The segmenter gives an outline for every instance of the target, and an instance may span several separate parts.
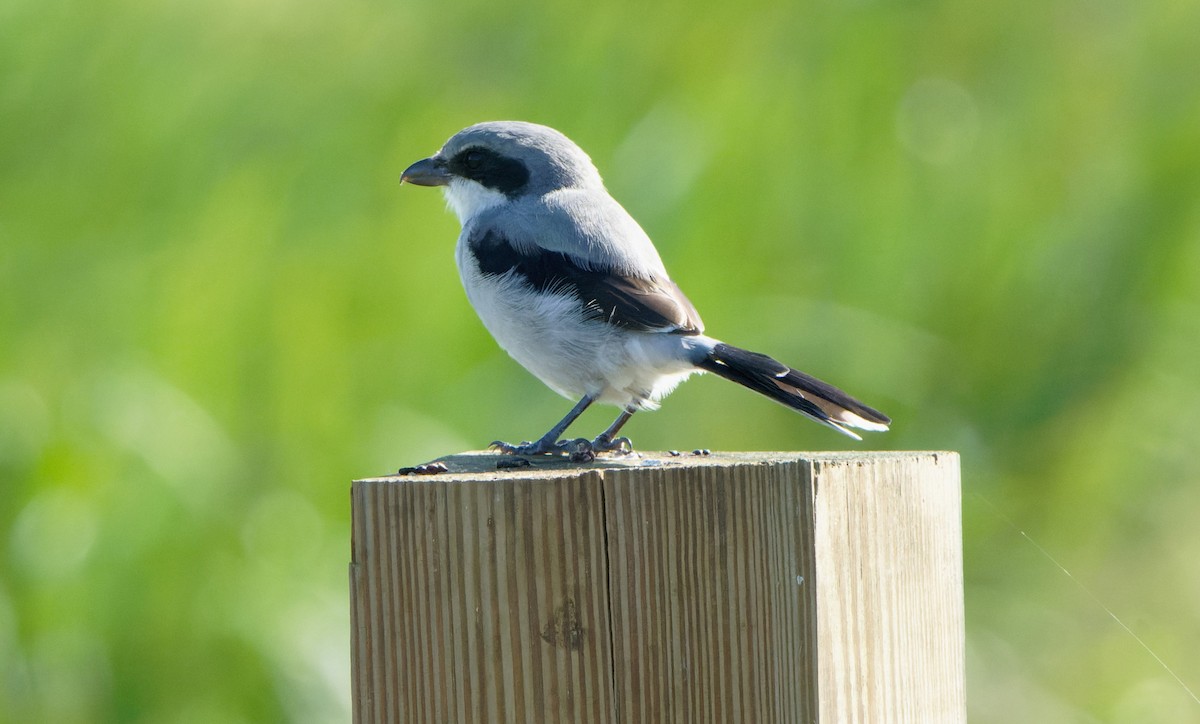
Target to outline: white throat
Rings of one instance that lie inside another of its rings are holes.
[[[461,225],[465,226],[470,220],[483,211],[506,202],[508,198],[502,193],[488,188],[474,181],[454,177],[443,189],[444,194],[448,205],[458,218]]]

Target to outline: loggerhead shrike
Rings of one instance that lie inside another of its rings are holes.
[[[659,401],[694,372],[711,372],[749,388],[855,439],[862,439],[848,428],[887,431],[890,418],[831,385],[765,356],[706,337],[698,311],[668,275],[656,249],[642,228],[609,194],[590,158],[562,133],[543,125],[509,121],[479,123],[454,134],[434,156],[414,163],[403,172],[400,183],[440,187],[462,226],[456,249],[457,266],[469,300],[493,337],[513,358],[557,393],[580,402],[539,440],[515,445],[497,441],[492,448],[508,453],[525,455],[567,453],[588,459],[599,451],[631,452],[629,439],[615,436],[636,410],[657,408]],[[615,422],[594,439],[559,440],[566,428],[596,400],[623,408]]]

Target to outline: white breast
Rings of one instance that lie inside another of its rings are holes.
[[[516,274],[482,275],[463,234],[456,248],[457,263],[467,296],[487,329],[506,352],[548,386],[563,396],[576,400],[586,394],[617,405],[634,404],[649,407],[697,369],[688,360],[688,347],[708,338],[632,331],[583,317],[582,303],[571,293],[551,294],[533,293]]]

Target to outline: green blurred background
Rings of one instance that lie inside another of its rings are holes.
[[[479,325],[459,286],[451,252],[458,225],[436,192],[397,185],[400,170],[473,121],[518,117],[559,127],[591,153],[613,193],[643,224],[715,336],[778,356],[846,388],[895,417],[894,431],[858,445],[718,379],[695,379],[627,429],[642,449],[953,449],[962,452],[970,714],[973,722],[1200,722],[1200,705],[1104,609],[1108,606],[1194,690],[1200,687],[1200,4],[1188,1],[877,2],[854,0],[501,5],[493,2],[6,0],[0,6],[0,719],[15,722],[320,722],[348,720],[348,481],[490,442],[539,435],[569,407],[508,359]],[[580,430],[600,430],[613,412],[589,411]],[[1019,533],[1024,531],[1073,573],[1072,581]]]

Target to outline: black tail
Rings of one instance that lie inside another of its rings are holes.
[[[886,431],[891,420],[884,414],[860,402],[834,386],[791,368],[768,356],[718,342],[709,354],[697,364],[701,368],[747,387],[834,429],[856,439],[862,439],[850,427],[873,431]]]

